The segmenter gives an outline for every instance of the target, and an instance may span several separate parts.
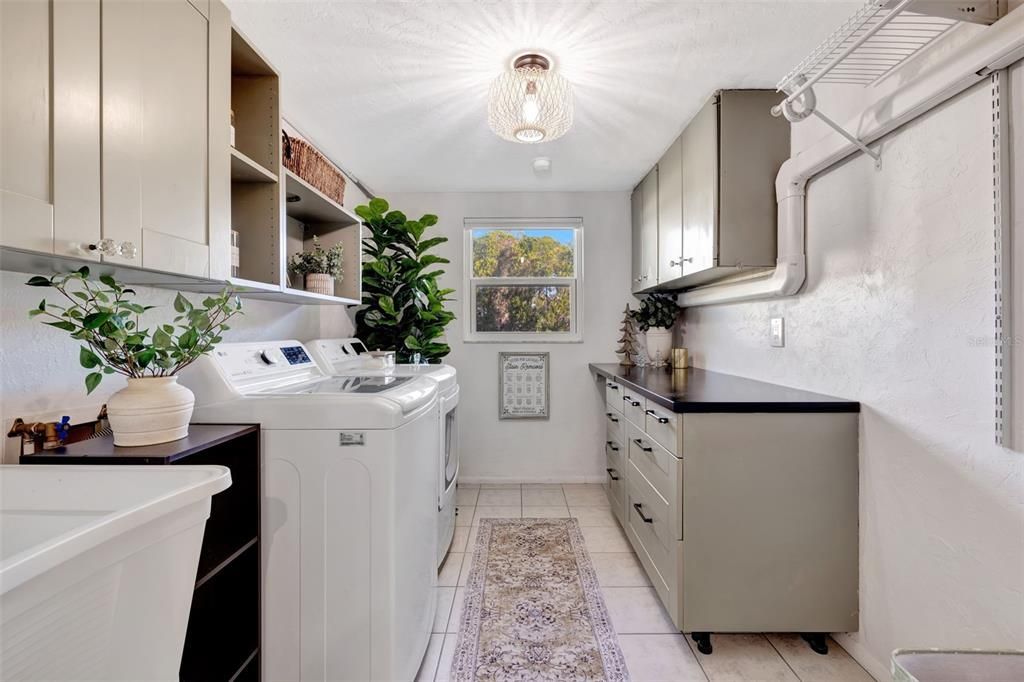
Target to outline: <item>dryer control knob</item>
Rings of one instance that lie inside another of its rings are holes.
[[[277,363],[277,360],[269,356],[266,351],[261,351],[260,358],[265,364],[269,365],[273,365]]]

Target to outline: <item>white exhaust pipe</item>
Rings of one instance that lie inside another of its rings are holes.
[[[858,151],[858,147],[838,136],[829,136],[791,157],[781,167],[776,179],[778,238],[777,265],[772,272],[761,278],[715,284],[683,292],[678,299],[681,306],[690,307],[792,296],[800,290],[806,278],[805,231],[805,198],[807,181]],[[951,58],[922,77],[870,106],[863,114],[846,126],[847,130],[857,130],[862,143],[870,144],[943,103],[996,71],[1024,58],[1024,6],[1021,6],[965,43]]]

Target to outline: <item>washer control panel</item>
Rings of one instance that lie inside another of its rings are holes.
[[[300,345],[296,346],[288,346],[280,348],[282,354],[290,365],[299,365],[311,363],[311,360],[303,346]]]
[[[272,379],[286,381],[302,378],[309,378],[311,373],[321,375],[305,347],[297,341],[274,341],[261,343],[234,343],[220,344],[211,355],[225,376],[235,384],[246,383],[252,380],[268,380]]]

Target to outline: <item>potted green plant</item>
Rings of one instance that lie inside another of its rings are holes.
[[[681,311],[673,295],[656,292],[644,296],[638,309],[631,313],[645,336],[645,340],[649,362],[655,366],[663,366],[669,362],[672,344],[672,328]]]
[[[376,197],[366,205],[358,206],[355,211],[363,221],[369,233],[363,244],[366,258],[363,267],[363,306],[356,314],[357,334],[371,349],[394,350],[400,363],[418,360],[437,363],[450,352],[450,347],[441,341],[445,327],[456,316],[444,307],[454,289],[441,289],[436,281],[445,271],[430,266],[449,263],[448,259],[427,252],[448,240],[444,237],[422,238],[427,229],[437,223],[438,217],[427,213],[418,220],[408,220],[401,211],[391,210],[387,201]]]
[[[172,441],[188,436],[188,425],[194,405],[194,396],[189,389],[177,383],[178,373],[214,347],[229,328],[226,322],[241,311],[241,303],[229,288],[206,298],[197,306],[180,294],[175,297],[173,307],[177,314],[171,323],[143,326],[142,315],[155,307],[134,302],[135,291],[106,274],[97,281],[89,279],[90,269],[83,267],[77,271],[50,277],[34,276],[26,283],[31,286],[53,288],[66,300],[56,303],[43,299],[30,315],[82,342],[79,354],[80,365],[90,371],[85,378],[87,393],[94,391],[104,376],[118,374],[127,377],[127,386],[113,394],[107,402],[107,412],[114,435],[114,444],[121,446],[143,446]]]
[[[326,249],[322,248],[317,236],[312,237],[312,249],[295,254],[291,257],[288,268],[290,273],[303,277],[303,281],[305,290],[320,294],[333,296],[335,292],[335,281],[341,279],[343,272],[342,268],[343,246],[340,242]]]

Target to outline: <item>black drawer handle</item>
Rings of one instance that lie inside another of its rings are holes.
[[[608,412],[610,413],[606,413],[606,415],[609,419],[610,421],[614,423],[618,423],[619,420],[612,413]]]
[[[655,417],[660,424],[665,424],[669,423],[669,419],[665,417],[658,416],[654,410],[649,409],[645,410],[645,414]]]
[[[617,446],[616,446],[614,441],[606,441],[606,444],[608,448],[614,452],[617,452],[621,449]]]
[[[640,517],[642,521],[649,524],[653,524],[653,518],[644,516],[642,509],[642,504],[638,503],[634,503],[633,506],[637,513]]]
[[[629,403],[634,407],[636,407],[640,406],[640,402],[636,401],[634,401],[632,397],[627,395],[623,395],[623,400]]]
[[[614,390],[619,390],[619,388],[617,385],[607,381],[606,385],[609,389]]]
[[[642,440],[638,438],[639,439],[633,439],[633,441],[642,451],[647,452],[653,452],[653,447],[648,447],[644,445]]]
[[[606,471],[612,481],[616,481],[620,480],[620,477],[616,476],[617,472],[616,470],[612,468],[607,468]]]

